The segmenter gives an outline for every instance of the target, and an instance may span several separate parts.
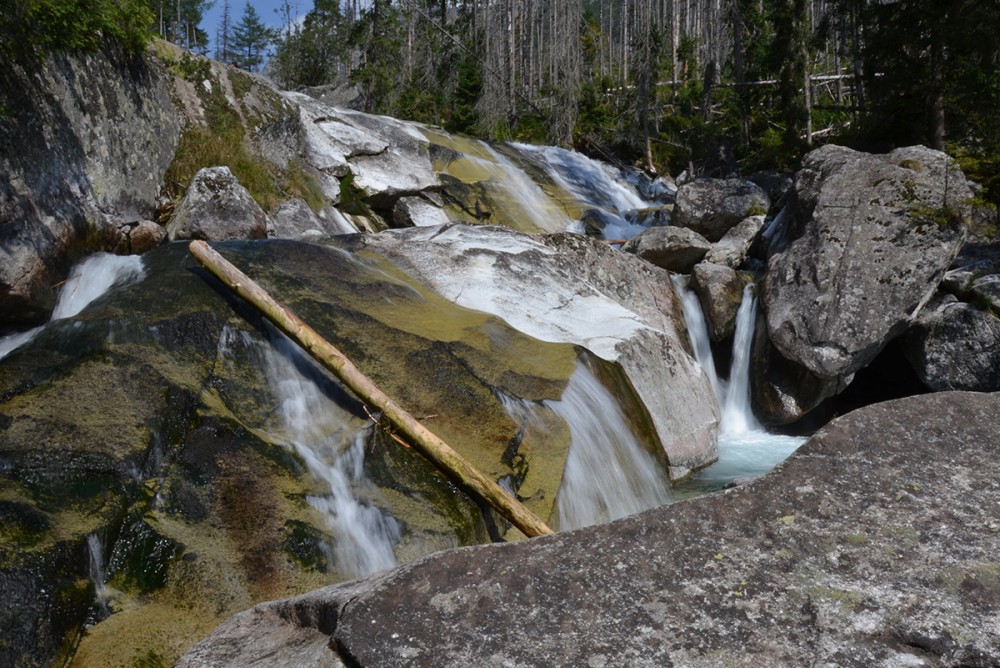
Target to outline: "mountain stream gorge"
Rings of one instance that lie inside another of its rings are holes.
[[[276,130],[260,133],[278,156],[290,140],[327,200],[321,208],[286,206],[265,215],[226,170],[202,170],[166,227],[170,239],[139,255],[91,254],[75,264],[56,291],[47,324],[19,325],[0,339],[0,518],[4,519],[0,579],[9,612],[0,614],[0,665],[170,665],[227,618],[260,603],[351,580],[409,573],[454,547],[534,543],[461,484],[439,473],[394,427],[195,261],[185,240],[203,238],[351,359],[380,388],[549,526],[569,545],[591,527],[641,525],[643,512],[699,499],[708,509],[769,489],[770,472],[836,414],[883,399],[967,386],[935,379],[962,364],[940,364],[932,329],[916,318],[922,309],[945,318],[984,272],[943,279],[966,238],[948,223],[896,222],[900,211],[926,211],[897,198],[958,197],[963,191],[942,155],[919,147],[881,159],[830,146],[812,153],[798,177],[769,193],[748,180],[718,180],[706,194],[701,180],[676,185],[559,148],[482,142],[433,128],[326,106],[299,93],[284,93],[274,105],[299,123],[293,142]],[[878,279],[877,289],[838,288],[846,268]],[[821,216],[845,210],[844,197],[858,210],[846,233]],[[212,219],[260,222],[252,232],[213,232]],[[248,201],[247,209],[219,213],[217,202]],[[867,213],[875,237],[862,241],[858,220]],[[906,263],[882,254],[912,244]],[[707,564],[722,567],[726,553],[713,546]],[[852,185],[843,174],[865,172],[868,186]]]

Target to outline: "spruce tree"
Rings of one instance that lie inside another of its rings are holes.
[[[242,68],[254,72],[259,71],[264,61],[266,50],[274,41],[276,37],[275,31],[263,24],[256,9],[247,1],[241,20],[233,29],[232,46],[237,64]]]

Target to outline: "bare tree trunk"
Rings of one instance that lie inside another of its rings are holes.
[[[411,441],[414,447],[449,477],[472,490],[527,536],[531,537],[554,533],[550,528],[514,497],[469,463],[448,445],[397,404],[358,369],[346,356],[273,298],[258,285],[203,241],[192,241],[189,246],[190,250],[206,268],[237,294],[255,307],[326,368],[333,373],[364,402],[373,406]]]

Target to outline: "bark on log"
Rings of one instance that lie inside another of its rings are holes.
[[[237,294],[259,310],[280,329],[335,375],[362,400],[378,410],[411,441],[412,445],[446,475],[475,492],[527,536],[531,537],[553,533],[551,529],[519,501],[467,461],[446,443],[396,403],[334,346],[273,298],[262,288],[203,241],[197,240],[189,244],[190,252],[213,274]]]

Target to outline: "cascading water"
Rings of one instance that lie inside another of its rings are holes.
[[[753,414],[750,401],[749,367],[751,347],[756,317],[756,299],[750,284],[745,288],[742,301],[737,317],[729,379],[723,380],[717,377],[703,312],[697,297],[685,284],[681,278],[674,276],[674,285],[680,297],[691,342],[697,360],[708,375],[719,401],[721,412],[719,446],[719,461],[697,473],[683,487],[694,490],[718,489],[735,479],[761,476],[785,459],[807,439],[773,434],[763,429]]]
[[[750,401],[750,380],[749,373],[751,349],[756,317],[756,299],[752,286],[748,284],[744,289],[736,320],[729,379],[727,384],[720,423],[720,432],[723,437],[738,434],[762,430],[761,426],[754,416]]]
[[[480,142],[480,146],[486,154],[490,156],[489,161],[468,154],[468,159],[476,162],[479,168],[495,175],[494,185],[505,193],[509,204],[518,208],[522,217],[540,230],[551,233],[564,231],[575,222],[559,207],[525,171],[516,165],[506,156],[485,142]]]
[[[689,338],[696,360],[707,377],[720,408],[724,405],[726,391],[724,383],[718,376],[711,347],[706,320],[697,295],[687,287],[686,278],[675,274],[672,278],[675,290],[680,299]]]
[[[308,503],[321,512],[334,538],[333,557],[339,572],[348,577],[362,577],[397,565],[392,546],[400,539],[400,524],[369,501],[358,498],[358,493],[374,493],[374,487],[364,475],[364,447],[370,429],[358,429],[356,420],[351,423],[345,412],[316,382],[323,375],[312,361],[306,358],[293,343],[281,335],[276,335],[265,351],[265,365],[271,387],[279,403],[278,409],[285,443],[298,455],[314,478],[324,483],[328,491],[325,495],[307,497]]]
[[[119,256],[106,253],[97,253],[74,266],[59,293],[50,321],[71,317],[81,312],[85,307],[108,291],[114,285],[137,280],[144,276],[144,265],[140,256]],[[0,359],[29,342],[42,330],[43,326],[24,332],[0,338]]]
[[[627,239],[635,236],[645,230],[648,226],[628,221],[627,213],[654,206],[659,203],[644,201],[633,185],[618,178],[611,170],[610,166],[598,162],[576,152],[554,147],[546,147],[515,143],[511,145],[544,170],[550,179],[587,208],[603,210],[609,217],[602,230],[602,236],[607,239]],[[579,225],[573,225],[570,231],[583,232]]]
[[[542,406],[521,404],[506,398],[504,402],[509,413],[518,421],[531,420],[531,410],[548,409],[560,416],[570,426],[571,442],[557,501],[560,531],[610,521],[670,502],[669,484],[662,467],[642,445],[632,430],[617,401],[585,363],[580,363],[571,377],[561,399],[543,401]]]
[[[99,616],[102,619],[110,615],[110,610],[107,603],[107,595],[106,578],[103,563],[103,547],[99,536],[95,533],[87,534],[87,541],[89,565],[89,573],[91,580],[94,584]]]

